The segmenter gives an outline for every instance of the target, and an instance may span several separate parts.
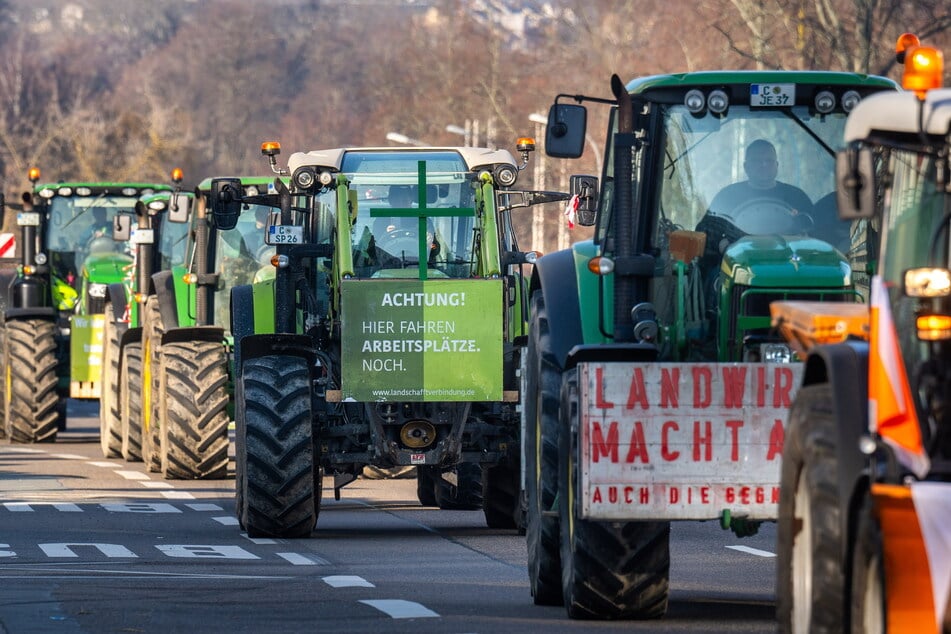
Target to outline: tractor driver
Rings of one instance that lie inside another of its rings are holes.
[[[417,217],[393,216],[395,217],[381,217],[375,220],[373,232],[377,246],[387,252],[399,256],[402,252],[415,254],[417,250],[416,245],[419,223]],[[389,189],[387,199],[389,206],[395,209],[407,209],[415,207],[417,187],[412,185],[391,185]],[[427,220],[427,236],[430,247],[430,261],[439,251],[439,247],[435,239],[431,220]]]
[[[718,257],[728,245],[743,235],[782,234],[794,234],[810,229],[813,204],[808,195],[798,187],[777,180],[778,166],[777,152],[773,144],[764,139],[756,139],[745,150],[744,167],[748,180],[728,185],[718,192],[710,203],[708,211],[698,223],[697,230],[707,234],[707,255]]]

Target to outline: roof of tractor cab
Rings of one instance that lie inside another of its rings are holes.
[[[938,89],[928,91],[924,103],[920,102],[914,92],[883,93],[871,96],[857,105],[848,118],[844,131],[845,142],[849,142],[867,138],[877,131],[893,133],[917,135],[922,128],[929,135],[941,136],[951,134],[951,89]]]
[[[455,152],[460,155],[470,171],[486,166],[506,164],[516,167],[517,163],[509,151],[477,147],[456,147],[429,146],[419,147],[396,148],[392,147],[372,147],[342,148],[304,152],[298,152],[291,155],[288,161],[288,167],[291,173],[302,167],[322,167],[340,171],[345,154],[351,152],[401,154],[445,152]]]
[[[654,75],[635,78],[626,85],[627,92],[633,94],[661,88],[679,88],[684,90],[697,86],[713,86],[764,83],[822,84],[832,86],[844,86],[897,89],[898,85],[893,80],[879,76],[833,71],[779,71],[775,70],[755,71],[702,71],[674,74]]]
[[[202,180],[197,187],[198,190],[205,192],[210,191],[212,180],[216,178],[238,178],[244,186],[269,185],[275,181],[276,176],[216,176],[214,177],[208,177]],[[286,177],[282,177],[285,183],[289,181]]]
[[[122,189],[133,189],[138,190],[131,196],[142,195],[142,190],[163,191],[170,191],[174,189],[171,185],[159,183],[131,182],[104,182],[73,181],[69,182],[59,182],[38,184],[34,186],[34,192],[37,193],[43,190],[51,190],[55,193],[64,188],[72,189],[69,195],[77,194],[76,189],[85,188],[90,190],[91,194],[97,195],[101,194],[124,195]]]

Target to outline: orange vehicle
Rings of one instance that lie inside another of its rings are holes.
[[[851,221],[850,230],[877,236],[869,253],[870,303],[849,305],[775,301],[771,306],[773,323],[805,360],[802,382],[789,413],[783,452],[778,529],[777,598],[780,629],[785,632],[951,632],[951,344],[951,90],[941,88],[943,60],[941,53],[906,33],[898,42],[899,61],[904,63],[903,92],[873,95],[851,111],[844,131],[847,148],[837,155],[836,178],[840,218]]]

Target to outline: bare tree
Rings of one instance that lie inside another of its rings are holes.
[[[946,48],[951,30],[951,8],[944,0],[923,0],[911,3],[894,0],[720,0],[709,5],[713,27],[720,33],[735,54],[760,68],[795,69],[828,69],[885,75],[892,72],[895,63],[893,46],[902,32],[914,32],[925,42]]]

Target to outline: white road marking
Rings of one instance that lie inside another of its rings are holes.
[[[164,497],[170,499],[195,499],[193,495],[186,491],[176,491],[164,491],[160,494]]]
[[[22,502],[5,502],[4,507],[8,510],[12,512],[30,512],[34,511],[30,503]]]
[[[196,503],[192,504],[186,504],[185,506],[195,511],[223,511],[223,509],[220,505],[211,503]]]
[[[90,461],[88,464],[99,467],[108,468],[115,468],[118,464],[114,462],[96,461]]]
[[[64,453],[60,454],[51,454],[51,457],[70,460],[86,460],[87,457],[74,454],[67,454]]]
[[[312,555],[304,555],[296,553],[286,552],[288,553],[275,553],[280,557],[284,559],[293,565],[327,565],[330,563],[319,557]]]
[[[762,557],[776,557],[775,553],[763,550],[753,548],[746,546],[736,545],[734,546],[726,546],[726,548]]]
[[[258,545],[269,545],[278,544],[279,542],[272,538],[254,538],[248,537],[246,533],[242,533],[242,537],[243,536],[251,542]],[[237,524],[237,518],[236,520]]]
[[[418,603],[404,600],[360,600],[360,602],[376,609],[395,619],[440,617],[440,615]]]
[[[142,481],[141,483],[143,487],[150,489],[171,489],[174,487],[172,485],[166,482],[150,481]]]
[[[118,475],[126,479],[131,480],[148,480],[149,476],[143,473],[135,471],[120,471],[122,470],[114,472]]]
[[[217,522],[223,525],[228,526],[235,526],[239,524],[237,517],[227,516],[222,516],[220,517],[213,517],[212,519]]]
[[[175,558],[205,558],[251,560],[256,560],[261,558],[238,546],[234,545],[155,545],[157,549],[167,556]]]
[[[45,451],[40,449],[29,448],[21,447],[5,447],[2,452],[17,453],[27,453],[32,454],[45,453]]]
[[[376,586],[359,576],[351,575],[337,575],[322,578],[324,582],[334,588],[349,587],[365,587],[372,588]]]
[[[33,506],[45,506],[54,508],[59,511],[64,512],[82,512],[82,510],[77,504],[71,503],[37,502],[8,502],[3,504],[7,509],[13,512],[34,512]]]
[[[182,511],[171,504],[163,503],[104,503],[99,506],[110,512],[149,513],[181,513]]]
[[[75,558],[80,556],[71,548],[76,547],[90,547],[98,549],[101,553],[107,557],[126,558],[137,558],[138,556],[130,550],[122,545],[101,543],[49,543],[45,544],[38,544],[39,548],[49,557]]]

